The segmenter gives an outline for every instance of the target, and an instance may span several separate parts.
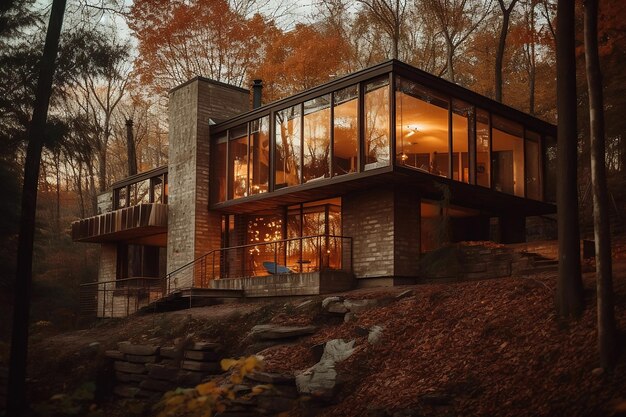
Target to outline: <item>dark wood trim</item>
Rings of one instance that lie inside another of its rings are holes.
[[[389,154],[390,164],[395,164],[396,160],[396,89],[395,78],[396,78],[394,73],[390,73],[389,76],[389,140]]]
[[[131,176],[127,177],[123,179],[112,184],[110,188],[112,189],[117,189],[147,179],[161,175],[168,172],[168,166],[162,166]]]
[[[248,112],[244,113],[226,121],[217,124],[213,126],[214,132],[218,133],[242,123],[262,116],[270,111],[280,110],[320,96],[379,76],[392,71],[394,62],[392,59],[373,66],[347,75],[294,95],[268,104]]]
[[[335,102],[334,93],[329,93],[330,97],[330,115],[329,136],[330,142],[329,147],[330,145],[329,154],[329,177],[332,178],[334,177],[334,108]]]

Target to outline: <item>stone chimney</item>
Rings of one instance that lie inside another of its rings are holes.
[[[171,90],[169,94],[169,107],[168,224],[167,269],[169,273],[220,246],[221,232],[221,217],[219,213],[209,212],[210,142],[209,125],[210,121],[218,123],[249,110],[249,90],[203,78],[197,77]],[[183,288],[200,284],[191,267],[174,275],[170,284],[174,288]]]

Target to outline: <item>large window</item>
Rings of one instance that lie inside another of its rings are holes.
[[[493,181],[492,185],[495,190],[522,197],[524,197],[524,152],[523,127],[520,125],[511,121],[494,115],[492,118],[492,148],[491,155],[493,175]]]
[[[303,182],[308,182],[330,177],[330,129],[331,125],[330,114],[330,96],[329,94],[304,102],[304,122],[303,153],[304,157],[303,162]]]
[[[226,201],[227,185],[227,165],[226,161],[227,149],[227,144],[225,136],[224,138],[220,138],[221,141],[216,143],[214,149],[215,155],[212,160],[213,164],[213,172],[215,179],[211,181],[211,185],[216,187],[212,189],[214,201],[221,202]]]
[[[476,109],[476,116],[476,184],[486,187],[490,187],[490,159],[489,155],[490,149],[490,130],[489,113],[481,109]]]
[[[469,183],[469,144],[473,137],[474,107],[468,103],[454,99],[452,105],[453,148],[452,150],[453,160],[453,173],[452,178],[458,181]]]
[[[231,198],[240,198],[248,195],[247,189],[248,183],[248,146],[247,123],[229,131],[231,135],[229,143],[229,165],[231,180]]]
[[[398,78],[396,96],[396,163],[426,171],[436,175],[448,176],[449,168],[449,137],[448,102],[446,98],[433,91],[413,82]]]
[[[300,184],[301,160],[301,106],[297,105],[277,112],[275,124],[276,128],[275,171],[275,189],[282,188],[288,186]]]
[[[249,193],[250,195],[268,192],[270,151],[269,124],[269,116],[265,116],[250,123],[251,136],[250,137],[250,158],[249,181]]]
[[[365,85],[365,99],[364,97],[365,111],[364,120],[365,126],[364,149],[365,160],[364,163],[364,169],[369,170],[389,165],[390,142],[389,117],[389,98],[388,77],[384,77]]]
[[[334,114],[333,127],[334,131],[333,166],[334,176],[357,172],[358,150],[358,86],[354,85],[338,91],[334,92]]]
[[[542,200],[541,191],[541,168],[540,139],[540,135],[534,132],[526,131],[525,147],[524,151],[525,157],[526,196],[528,198],[538,200]]]

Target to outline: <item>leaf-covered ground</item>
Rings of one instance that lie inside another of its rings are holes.
[[[283,324],[314,324],[320,327],[316,334],[294,343],[263,350],[267,371],[299,371],[315,364],[312,346],[337,338],[357,339],[354,355],[337,366],[344,384],[335,402],[319,409],[315,413],[328,416],[390,415],[401,410],[407,415],[508,416],[612,416],[626,401],[626,355],[622,355],[615,372],[598,373],[594,273],[585,273],[586,309],[581,319],[569,323],[558,320],[554,308],[556,273],[543,273],[527,278],[500,279],[452,284],[437,284],[358,290],[343,295],[352,298],[389,299],[407,289],[415,291],[412,296],[378,306],[358,314],[353,321],[345,323],[342,316],[331,316],[321,311],[319,296],[305,307],[297,308],[306,298],[283,301],[266,300],[248,303],[213,306],[163,314],[139,316],[116,322],[102,324],[87,330],[51,336],[36,330],[32,345],[30,380],[32,400],[36,402],[49,395],[65,391],[88,379],[103,384],[97,368],[102,364],[101,352],[121,340],[146,341],[167,344],[180,337],[218,340],[225,344],[229,355],[242,355],[251,341],[245,337],[253,325],[271,322]],[[620,328],[626,330],[626,261],[617,250],[615,264],[616,313]],[[381,344],[373,346],[367,343],[367,329],[375,325],[384,327]],[[124,413],[120,403],[107,405],[106,400],[101,407]],[[89,348],[92,342],[100,342],[99,348]]]

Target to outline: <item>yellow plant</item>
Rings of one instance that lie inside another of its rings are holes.
[[[234,385],[241,383],[246,375],[262,368],[262,359],[256,356],[251,356],[238,359],[223,359],[220,364],[224,371],[231,371],[230,384],[219,385],[213,380],[198,385],[194,388],[179,388],[165,393],[162,399],[155,407],[155,411],[158,411],[157,417],[211,417],[215,412],[224,412],[230,401],[235,399]],[[257,395],[270,388],[270,385],[258,385],[252,388],[252,395]]]

